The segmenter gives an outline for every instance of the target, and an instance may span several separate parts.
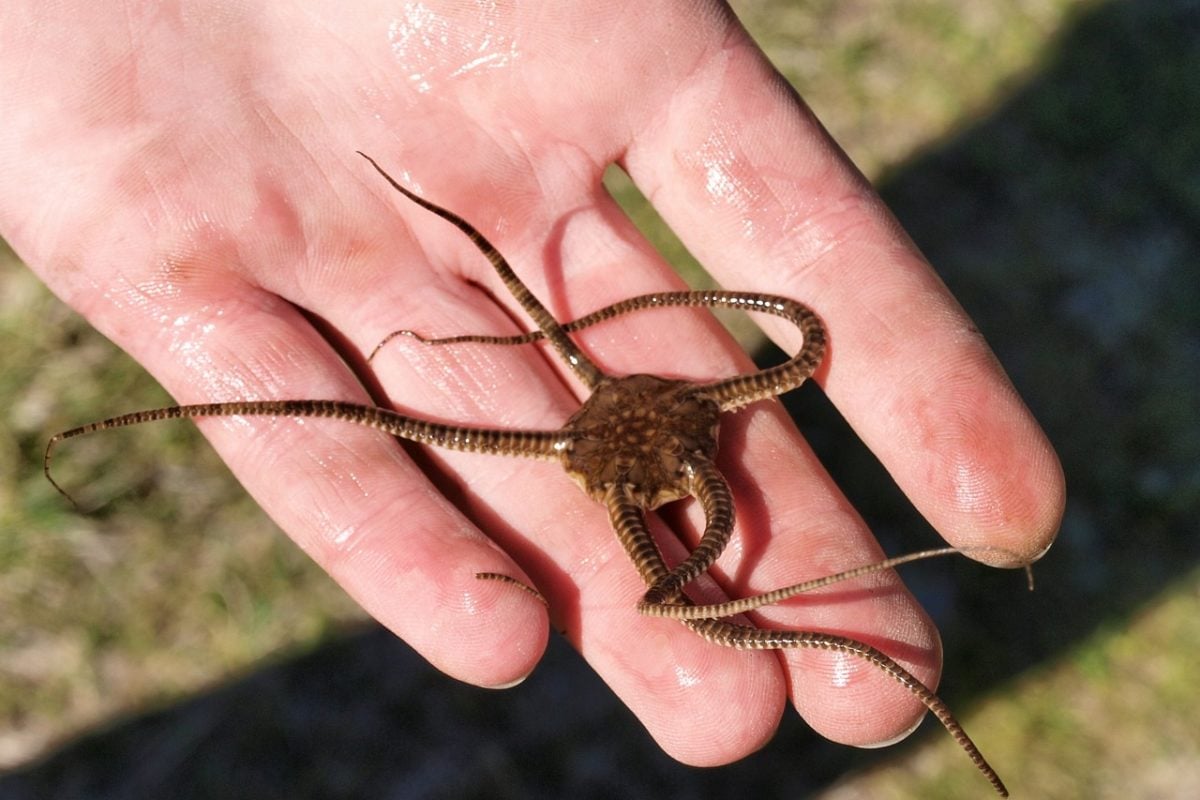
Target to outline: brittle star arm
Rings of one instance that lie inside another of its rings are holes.
[[[732,495],[726,481],[714,464],[706,458],[695,456],[689,461],[689,493],[699,501],[705,517],[705,528],[698,543],[685,560],[652,583],[638,606],[669,607],[681,597],[683,588],[709,569],[724,550],[732,536],[735,515]]]
[[[784,393],[798,387],[816,370],[824,353],[826,340],[824,327],[819,317],[803,304],[787,298],[762,293],[720,290],[693,290],[645,294],[614,303],[560,326],[563,332],[572,333],[625,314],[648,309],[676,307],[706,307],[772,314],[794,323],[803,333],[803,344],[799,352],[782,364],[756,372],[698,385],[725,410],[732,410],[756,401]],[[426,344],[437,345],[472,343],[518,346],[546,339],[542,329],[512,336],[462,335],[440,338],[427,338],[408,330],[399,330],[388,334],[372,351],[372,359],[385,344],[401,334],[411,336]]]
[[[565,333],[548,309],[535,297],[518,277],[498,250],[474,227],[457,215],[418,196],[401,185],[379,166],[371,157],[359,152],[388,182],[391,186],[415,203],[449,222],[461,230],[490,262],[511,294],[529,315],[542,333],[569,366],[588,388],[595,388],[604,377],[603,373]]]
[[[340,401],[322,400],[267,400],[178,405],[134,412],[81,426],[54,435],[47,443],[43,466],[45,476],[58,491],[74,503],[72,497],[52,478],[50,469],[53,448],[61,441],[97,431],[118,428],[166,419],[243,416],[267,416],[335,419],[378,430],[410,441],[462,451],[556,459],[568,442],[560,431],[508,430],[444,424],[424,420],[379,407]]]
[[[917,697],[945,728],[998,793],[1006,798],[1009,791],[942,700],[909,672],[884,653],[864,643],[840,635],[818,632],[762,629],[715,619],[680,619],[681,623],[705,639],[718,645],[740,649],[773,650],[799,648],[823,649],[858,656],[878,668]],[[629,486],[613,486],[605,498],[611,522],[621,544],[632,560],[647,586],[654,586],[664,582],[671,575],[645,523],[644,511],[633,501]],[[693,604],[686,596],[681,595],[674,601],[687,607]]]

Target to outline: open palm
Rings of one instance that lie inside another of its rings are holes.
[[[681,1],[647,14],[640,4],[289,3],[243,4],[133,3],[8,3],[0,14],[0,231],[55,292],[147,367],[180,402],[297,398],[381,401],[431,419],[507,428],[556,428],[580,405],[580,385],[540,346],[428,348],[400,339],[367,367],[363,355],[397,327],[434,335],[513,332],[528,326],[487,263],[458,231],[397,196],[354,151],[367,151],[404,184],[467,219],[493,241],[539,298],[563,321],[632,295],[678,287],[680,281],[633,229],[599,183],[606,165],[620,162],[694,253],[726,287],[793,296],[820,311],[832,346],[818,381],[930,522],[955,546],[992,546],[1033,558],[1052,542],[1064,491],[1057,459],[970,323],[873,194],[724,8]],[[547,595],[553,619],[671,755],[693,764],[719,764],[751,752],[771,735],[787,697],[821,734],[855,745],[887,741],[913,725],[923,706],[870,665],[824,652],[744,653],[708,645],[674,621],[640,617],[633,608],[644,588],[612,534],[605,510],[578,491],[555,464],[405,448],[387,436],[329,422],[239,418],[201,421],[202,429],[260,504],[374,616],[449,674],[480,685],[502,686],[526,676],[543,652],[549,625],[545,608],[525,593],[474,576],[485,571],[519,576]],[[880,549],[776,403],[762,403],[723,422],[721,463],[740,505],[737,535],[704,593],[740,596],[878,560]],[[589,355],[611,372],[655,372],[705,380],[749,368],[745,357],[705,313],[670,311],[629,316],[578,334]],[[878,575],[852,596],[760,610],[758,625],[837,632],[874,644],[933,686],[941,663],[936,630],[893,575]],[[694,508],[670,518],[684,542],[695,542],[697,514]],[[790,349],[793,330],[764,323]]]

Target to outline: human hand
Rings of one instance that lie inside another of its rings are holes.
[[[424,417],[494,427],[555,428],[579,405],[578,391],[542,349],[393,345],[367,370],[361,355],[396,327],[434,335],[513,332],[519,315],[485,262],[459,232],[395,195],[354,152],[365,150],[405,184],[469,220],[497,245],[534,292],[564,320],[634,294],[679,287],[673,272],[646,245],[599,185],[604,166],[618,160],[723,286],[792,296],[814,307],[828,324],[831,349],[818,381],[929,521],[953,544],[1036,556],[1053,540],[1064,494],[1057,459],[970,323],[873,194],[725,10],[684,2],[653,16],[634,6],[535,3],[505,9],[372,3],[221,8],[187,4],[8,4],[1,13],[0,231],[54,291],[146,366],[180,402],[282,398],[369,400],[362,383],[381,387],[391,404]],[[866,664],[823,652],[743,653],[710,646],[673,621],[640,617],[633,608],[644,588],[614,538],[603,510],[573,487],[556,465],[429,450],[415,460],[389,437],[332,423],[241,419],[201,421],[205,433],[262,506],[374,616],[449,674],[480,685],[510,684],[533,669],[548,636],[545,610],[524,593],[473,577],[480,571],[519,575],[547,595],[556,622],[671,755],[693,764],[721,764],[758,748],[774,730],[787,696],[822,735],[861,745],[895,738],[924,712],[912,696]],[[762,404],[723,421],[721,464],[740,504],[736,540],[714,570],[726,595],[741,596],[879,560],[879,548],[777,404]],[[617,372],[659,372],[703,379],[750,368],[743,354],[701,314],[662,312],[623,318],[579,335],[596,362]],[[893,575],[883,575],[864,596],[762,609],[759,624],[842,633],[877,645],[931,686],[941,661],[936,630]],[[695,541],[694,514],[672,518],[687,541]],[[792,350],[794,331],[764,323]]]

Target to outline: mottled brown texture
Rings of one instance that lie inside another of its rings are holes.
[[[689,495],[692,476],[692,462],[698,455],[710,459],[716,455],[720,407],[692,384],[650,375],[634,375],[602,381],[578,412],[572,416],[563,429],[571,443],[563,458],[566,471],[592,497],[601,502],[614,485],[630,485],[633,498],[642,508],[652,508]]]

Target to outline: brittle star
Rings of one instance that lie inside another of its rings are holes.
[[[641,614],[675,619],[711,643],[741,649],[817,648],[861,657],[909,690],[930,710],[1002,797],[1008,794],[1003,783],[941,699],[889,656],[862,641],[824,632],[762,629],[724,619],[827,585],[921,559],[961,552],[952,546],[910,554],[746,598],[699,606],[684,594],[685,587],[711,567],[730,541],[734,526],[734,503],[728,484],[715,464],[720,414],[796,389],[814,373],[825,351],[825,328],[816,313],[797,301],[768,294],[722,290],[658,292],[620,301],[562,325],[521,281],[498,250],[466,220],[414,194],[392,178],[370,157],[360,153],[401,195],[461,229],[490,262],[504,284],[538,328],[518,336],[468,335],[429,340],[407,331],[397,331],[380,342],[368,360],[396,335],[407,334],[429,344],[473,343],[514,346],[546,340],[592,394],[559,430],[504,430],[436,423],[375,406],[328,400],[239,401],[172,406],[130,413],[60,432],[49,439],[44,458],[44,475],[61,494],[71,498],[50,475],[51,451],[60,441],[93,432],[165,419],[249,415],[332,418],[372,428],[414,442],[462,451],[557,460],[590,497],[604,504],[618,538],[648,588],[636,607]],[[802,349],[783,364],[705,384],[644,374],[617,376],[602,371],[567,334],[634,311],[668,307],[711,307],[771,314],[795,324],[803,334]],[[648,529],[644,512],[689,496],[699,501],[706,523],[696,548],[678,565],[669,568]],[[513,583],[545,601],[537,590],[510,576],[481,572],[476,577]]]

